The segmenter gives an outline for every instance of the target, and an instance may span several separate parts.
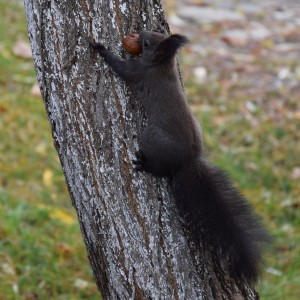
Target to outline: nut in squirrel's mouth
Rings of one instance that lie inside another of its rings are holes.
[[[131,33],[123,38],[122,43],[123,46],[126,52],[133,55],[140,55],[142,52],[142,46],[139,38],[139,34],[135,33]]]

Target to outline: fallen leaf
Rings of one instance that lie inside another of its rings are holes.
[[[36,149],[34,149],[36,153],[37,153],[44,156],[47,155],[47,143],[45,142],[41,142],[34,148]]]
[[[15,56],[25,58],[32,58],[32,54],[30,45],[29,44],[29,43],[22,41],[18,41],[13,47],[13,52]]]
[[[75,221],[72,215],[68,214],[61,210],[57,209],[53,209],[50,214],[50,216],[52,219],[56,219],[66,224],[70,225],[75,223]]]
[[[34,84],[32,87],[30,92],[32,96],[37,97],[41,97],[41,94],[40,89],[38,85],[39,84]]]
[[[16,274],[14,269],[11,265],[7,263],[3,263],[1,266],[2,270],[5,274],[11,275],[15,275]]]
[[[2,113],[7,112],[7,108],[1,105],[0,106],[0,113]]]
[[[292,178],[290,179],[296,179],[300,178],[300,167],[295,167],[292,171],[292,173],[290,177]]]
[[[48,169],[46,169],[43,174],[43,182],[45,186],[51,186],[53,183],[53,174],[52,170]]]
[[[86,288],[89,284],[88,282],[82,279],[78,278],[77,278],[74,283],[74,286],[79,289],[82,290]]]
[[[71,247],[65,243],[59,243],[56,248],[58,254],[63,257],[65,258],[69,258],[72,254],[72,252],[73,252]]]

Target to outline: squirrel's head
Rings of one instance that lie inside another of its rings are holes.
[[[140,43],[142,47],[142,55],[144,60],[151,63],[155,61],[156,57],[156,51],[159,45],[162,41],[166,39],[166,37],[164,34],[152,31],[142,31],[139,33],[139,37]]]
[[[158,64],[166,62],[173,57],[174,57],[178,49],[188,42],[187,37],[177,34],[172,35],[167,38],[164,34],[154,31],[141,31],[139,34],[139,38],[142,49],[142,56],[145,62]]]

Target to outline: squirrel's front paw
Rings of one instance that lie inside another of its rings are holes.
[[[103,44],[99,43],[89,42],[91,48],[95,50],[100,53],[104,51],[105,50],[106,50],[105,46]]]
[[[136,157],[136,159],[134,160],[132,160],[132,162],[135,166],[134,170],[139,171],[143,171],[145,170],[146,158],[143,152],[141,151],[143,150],[140,150],[135,153]]]

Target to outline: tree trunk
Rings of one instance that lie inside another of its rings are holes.
[[[232,281],[224,270],[216,267],[209,253],[188,240],[184,227],[180,222],[172,196],[171,186],[168,179],[156,178],[152,175],[134,172],[131,161],[138,146],[138,139],[144,123],[142,109],[124,83],[113,74],[96,54],[89,49],[88,39],[102,42],[121,55],[126,55],[122,49],[120,42],[124,35],[145,28],[150,29],[167,26],[160,1],[123,1],[71,0],[67,1],[43,0],[25,0],[25,6],[29,33],[38,80],[51,126],[55,146],[58,152],[73,204],[77,212],[88,255],[97,285],[105,299],[253,299],[257,297],[255,291],[246,284]]]

